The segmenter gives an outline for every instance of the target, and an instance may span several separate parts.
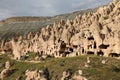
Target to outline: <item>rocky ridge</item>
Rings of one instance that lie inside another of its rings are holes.
[[[53,26],[49,25],[40,29],[39,31],[35,33],[31,32],[26,36],[22,36],[16,37],[13,38],[8,41],[2,40],[0,42],[0,49],[1,53],[12,53],[14,59],[19,60],[24,57],[25,58],[27,54],[29,57],[29,53],[32,52],[36,54],[36,56],[44,58],[44,59],[48,57],[55,57],[53,58],[60,57],[69,57],[82,55],[89,54],[93,54],[103,56],[119,57],[120,51],[119,46],[120,48],[120,42],[119,44],[120,39],[119,35],[120,31],[120,1],[118,0],[112,0],[114,1],[105,6],[101,7],[95,12],[89,12],[82,15],[78,15],[74,20],[67,19],[67,21],[63,20],[63,19],[58,23],[54,22]]]

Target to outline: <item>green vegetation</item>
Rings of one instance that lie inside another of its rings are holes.
[[[13,65],[12,64],[12,69],[14,69],[14,73],[9,76],[6,80],[14,80],[18,77],[20,76],[24,77],[20,80],[24,80],[25,77],[24,74],[27,69],[37,69],[35,68],[42,70],[43,70],[47,67],[49,71],[51,80],[55,80],[56,77],[58,79],[56,80],[60,80],[60,79],[62,76],[62,72],[68,69],[71,69],[73,73],[78,70],[80,69],[83,70],[83,76],[87,77],[90,80],[119,80],[120,78],[120,64],[119,60],[113,58],[109,58],[94,56],[90,56],[91,58],[91,63],[89,65],[91,66],[88,68],[84,67],[84,64],[86,61],[87,56],[70,57],[64,58],[48,59],[40,63],[33,63],[20,61],[20,62],[12,60],[9,59],[7,55],[1,55],[0,57],[0,61],[1,63],[0,64],[3,64],[3,66],[0,66],[1,67],[0,69],[0,73],[4,67],[4,63],[8,60],[10,60],[11,61]],[[102,64],[101,61],[103,59],[108,59],[108,63],[106,64]]]

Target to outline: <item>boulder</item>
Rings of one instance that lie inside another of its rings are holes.
[[[9,69],[3,69],[0,75],[1,77],[1,79],[7,78],[11,73],[11,70]]]
[[[10,61],[7,61],[5,64],[5,68],[8,69],[10,69],[11,65]]]
[[[72,78],[72,80],[88,80],[86,77],[82,76],[83,72],[82,74],[82,70],[78,70],[78,72],[77,70]]]
[[[45,76],[44,72],[40,70],[30,71],[31,70],[26,70],[25,75],[26,75],[26,79],[24,80],[47,80],[47,78]]]
[[[68,69],[68,71],[65,71],[63,72],[61,80],[70,80],[71,78],[71,73]]]

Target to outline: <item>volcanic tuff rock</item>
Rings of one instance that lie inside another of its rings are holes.
[[[1,39],[4,40],[2,39],[8,40],[12,38],[13,37],[18,37],[20,35],[24,36],[28,34],[30,32],[35,32],[39,31],[42,27],[44,27],[48,25],[53,25],[54,21],[57,23],[62,19],[66,20],[67,19],[73,19],[77,16],[76,15],[82,14],[86,12],[91,12],[96,11],[97,8],[93,9],[92,9],[77,11],[72,13],[64,14],[59,15],[51,17],[40,17],[28,16],[14,17],[8,18],[4,20],[0,21],[0,41]]]
[[[27,76],[25,80],[48,80],[45,76],[44,72],[40,70],[30,71],[31,70],[26,70],[25,75]]]
[[[76,71],[76,72],[72,78],[72,80],[89,80],[81,75],[83,74],[82,70],[80,70]]]
[[[13,72],[12,69],[10,69],[11,66],[9,61],[8,60],[5,64],[5,69],[2,70],[0,75],[0,79],[3,79],[7,77]]]
[[[58,23],[54,22],[54,24],[53,25],[49,25],[46,27],[44,27],[37,32],[35,33],[31,32],[26,36],[22,36],[16,37],[8,41],[1,40],[0,47],[1,45],[0,51],[11,52],[13,53],[14,57],[14,59],[16,59],[20,60],[22,58],[20,57],[26,56],[27,53],[32,52],[36,53],[42,56],[48,56],[58,57],[75,56],[87,54],[91,54],[107,56],[112,56],[119,57],[120,49],[120,42],[119,44],[120,38],[120,14],[120,1],[116,0],[112,0],[114,1],[105,6],[101,7],[95,12],[89,12],[82,15],[76,16],[77,17],[73,20],[67,19],[67,21],[63,20],[62,20]]]
[[[83,74],[82,70],[79,70],[74,73],[72,77],[72,74],[70,70],[68,70],[63,72],[61,80],[89,80],[81,75]]]

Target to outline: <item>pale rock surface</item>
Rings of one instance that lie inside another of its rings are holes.
[[[47,80],[43,71],[39,70],[32,71],[28,70],[26,70],[25,75],[26,75],[26,79],[24,80]]]
[[[11,65],[10,61],[7,61],[5,64],[5,68],[8,69],[10,69]]]
[[[88,63],[92,62],[90,61],[90,57],[87,57],[87,63]]]
[[[72,80],[89,80],[87,78],[82,76],[83,73],[82,70],[78,70],[74,75],[72,78]]]
[[[84,55],[88,53],[92,53],[96,55],[102,54],[102,55],[107,57],[108,55],[112,53],[116,53],[119,54],[120,52],[120,43],[119,45],[120,38],[119,33],[120,35],[120,28],[119,30],[120,20],[120,1],[118,0],[113,0],[111,3],[105,6],[100,7],[96,12],[91,12],[85,13],[82,15],[76,16],[76,18],[72,20],[68,19],[65,21],[61,19],[61,21],[57,23],[55,21],[54,23],[51,27],[51,25],[47,25],[47,26],[42,28],[37,32],[31,32],[27,35],[26,36],[22,36],[16,37],[8,41],[2,40],[0,42],[0,52],[4,52],[7,53],[12,52],[13,54],[13,58],[17,60],[21,60],[21,58],[26,56],[29,52],[37,53],[42,56],[42,57],[47,58],[48,55],[54,57],[65,57],[69,56],[69,57],[81,55]]]
[[[64,71],[62,75],[62,76],[61,80],[70,80],[71,78],[71,73],[68,71]]]
[[[10,70],[8,69],[3,69],[0,75],[1,79],[3,79],[9,76],[10,74]]]
[[[5,69],[2,70],[0,74],[0,79],[3,79],[7,77],[12,73],[12,69],[10,69],[11,65],[10,61],[7,61],[5,64]]]

